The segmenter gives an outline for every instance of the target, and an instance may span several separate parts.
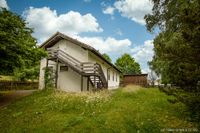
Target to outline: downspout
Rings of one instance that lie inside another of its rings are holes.
[[[108,67],[110,68],[107,68],[107,88],[108,86],[108,73],[109,69],[113,68],[112,67]]]

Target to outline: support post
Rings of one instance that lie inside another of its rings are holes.
[[[96,76],[94,76],[94,85],[96,88]]]
[[[55,86],[56,90],[57,89],[58,81],[58,67],[59,63],[57,58],[56,63],[56,73]]]
[[[46,64],[46,68],[47,70],[48,69],[48,65],[49,59],[47,58]],[[44,88],[48,87],[46,85],[46,81],[44,79]],[[45,69],[45,73],[46,73],[46,71]],[[45,79],[45,74],[44,76]]]
[[[89,91],[89,77],[87,77],[87,91]]]
[[[81,74],[81,91],[83,91],[83,76]]]
[[[48,68],[48,64],[49,60],[48,57],[46,63],[46,68]]]
[[[96,73],[96,62],[94,65],[94,86],[96,89],[96,75],[95,77]]]

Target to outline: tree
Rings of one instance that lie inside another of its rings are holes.
[[[36,44],[36,40],[30,35],[33,33],[32,29],[28,28],[26,25],[25,21],[19,16],[5,9],[1,9],[0,12],[0,63],[0,74],[11,75],[13,75],[15,70],[19,72],[26,69],[30,69],[38,65],[39,65],[39,61],[41,57],[46,55],[44,51],[43,50],[38,48]]]
[[[103,56],[107,61],[112,62],[112,61],[108,54],[104,53]]]
[[[136,62],[135,62],[134,58],[132,58],[129,54],[125,54],[123,55],[116,60],[115,64],[117,67],[118,68],[122,71],[123,74],[140,74],[141,72],[140,65]]]
[[[151,60],[150,65],[156,73],[161,74],[163,84],[164,83],[170,83],[174,84],[179,87],[175,89],[163,90],[167,93],[175,96],[177,101],[184,103],[190,110],[192,115],[194,116],[195,120],[200,121],[200,98],[199,100],[200,90],[197,85],[200,80],[200,43],[199,45],[200,39],[200,1],[198,0],[152,0],[153,4],[153,14],[149,14],[145,16],[147,29],[152,33],[157,26],[160,30],[160,34],[154,39],[154,50],[155,54],[152,61]]]

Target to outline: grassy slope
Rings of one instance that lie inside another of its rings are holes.
[[[155,89],[152,88],[147,90],[143,89],[136,91],[125,91],[120,89],[114,92],[103,92],[92,94],[68,94],[61,92],[48,91],[36,92],[32,95],[24,98],[10,105],[6,108],[0,110],[0,128],[1,132],[49,132],[112,132],[136,132],[140,129],[140,132],[160,132],[161,129],[166,128],[191,128],[195,126],[193,124],[184,120],[186,115],[184,112],[184,106],[180,104],[171,104],[166,101],[169,97]]]

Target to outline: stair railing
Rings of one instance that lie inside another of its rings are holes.
[[[99,82],[102,82],[104,87],[107,88],[108,85],[107,84],[106,78],[103,72],[101,65],[97,63],[91,62],[81,62],[75,58],[71,56],[62,50],[61,49],[49,48],[51,49],[47,49],[48,53],[50,58],[57,58],[62,60],[62,63],[66,63],[74,67],[80,72],[83,74],[88,74],[89,76],[92,75],[99,76],[101,81]]]
[[[107,88],[107,83],[106,78],[104,74],[103,70],[100,64],[96,63],[96,65],[98,68],[98,72],[101,78],[105,88]]]

